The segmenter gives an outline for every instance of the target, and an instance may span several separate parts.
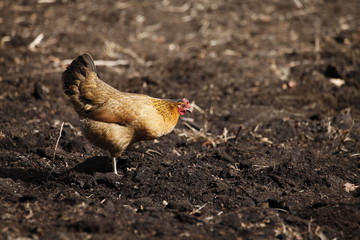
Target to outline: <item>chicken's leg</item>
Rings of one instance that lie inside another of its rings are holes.
[[[113,170],[116,175],[118,175],[117,168],[117,161],[116,157],[113,157],[112,155],[112,162]]]

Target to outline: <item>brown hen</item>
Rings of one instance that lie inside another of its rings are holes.
[[[121,92],[107,84],[98,78],[95,65],[91,56],[85,53],[74,60],[67,68],[62,75],[65,93],[69,96],[75,110],[79,114],[82,124],[82,130],[85,136],[95,145],[110,152],[112,157],[113,171],[117,175],[116,159],[128,148],[134,143],[139,141],[155,139],[171,132],[174,128],[178,121],[179,116],[184,114],[191,109],[189,101],[185,98],[181,100],[161,99],[151,97],[146,95]]]

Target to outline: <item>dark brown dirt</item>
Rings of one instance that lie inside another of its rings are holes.
[[[40,1],[0,1],[0,212],[0,239],[322,239],[360,239],[360,123],[360,2],[323,0],[263,1],[259,0],[235,1],[136,1],[96,1],[74,0]],[[179,98],[186,97],[195,102],[198,107],[179,122],[176,131],[158,140],[137,144],[143,148],[150,148],[163,154],[152,156],[138,152],[126,152],[119,162],[120,177],[111,173],[110,159],[104,151],[90,145],[80,132],[79,120],[62,90],[61,75],[70,59],[88,51],[97,60],[127,60],[123,65],[97,67],[100,77],[113,86],[124,91],[145,93],[157,97]],[[55,157],[54,150],[62,122],[65,122]]]

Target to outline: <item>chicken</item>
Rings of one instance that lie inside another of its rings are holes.
[[[64,91],[70,98],[70,100],[75,110],[81,118],[83,134],[87,137],[90,142],[99,147],[110,152],[112,159],[113,172],[117,175],[116,158],[118,157],[135,142],[154,139],[158,138],[171,132],[177,123],[180,115],[190,112],[191,106],[189,101],[185,97],[181,100],[161,99],[140,94],[120,92],[98,78],[94,61],[90,55],[85,53],[74,60],[67,68],[62,75]]]

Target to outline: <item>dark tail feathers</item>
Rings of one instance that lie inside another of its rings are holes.
[[[97,73],[94,61],[93,60],[93,59],[90,54],[86,53],[82,55],[77,58],[78,62],[79,61],[88,68],[92,71],[96,73]]]
[[[62,75],[63,84],[64,92],[68,95],[70,96],[75,94],[78,92],[71,86],[76,85],[78,85],[75,80],[81,80],[77,75],[76,77],[76,73],[79,73],[85,77],[86,77],[86,71],[92,71],[96,73],[96,68],[93,59],[90,54],[86,53],[80,56],[79,56],[74,60],[72,62],[67,68]]]

